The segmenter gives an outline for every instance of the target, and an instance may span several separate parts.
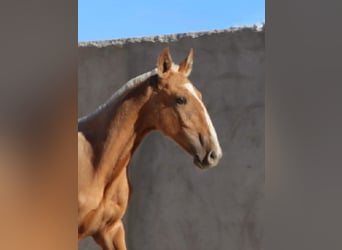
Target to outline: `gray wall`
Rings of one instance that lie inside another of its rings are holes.
[[[169,45],[174,61],[178,63],[186,56],[190,48],[194,48],[194,64],[190,79],[203,94],[203,98],[216,128],[223,151],[223,157],[219,165],[215,168],[203,171],[193,166],[191,158],[173,142],[158,133],[151,133],[140,146],[131,161],[129,173],[133,188],[133,192],[125,218],[127,244],[129,250],[209,250],[252,250],[262,249],[262,226],[260,209],[263,197],[264,169],[264,93],[265,71],[265,34],[263,29],[247,28],[206,32],[89,43],[79,43],[79,116],[92,111],[128,80],[155,67],[157,58],[163,48]],[[85,239],[79,243],[79,249],[98,249],[90,239]]]

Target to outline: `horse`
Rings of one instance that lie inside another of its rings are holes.
[[[193,162],[199,169],[206,169],[216,166],[222,157],[222,152],[215,129],[205,106],[202,101],[202,96],[198,89],[187,79],[191,72],[193,63],[193,48],[179,65],[173,63],[169,48],[164,48],[158,58],[156,68],[129,81],[110,97],[107,101],[91,114],[79,119],[78,125],[78,240],[91,235],[97,243],[104,250],[126,250],[125,235],[122,219],[127,208],[131,189],[128,177],[128,165],[135,150],[148,133],[155,130],[174,140],[178,144],[188,153],[193,156]]]

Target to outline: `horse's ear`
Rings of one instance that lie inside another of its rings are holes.
[[[157,63],[158,73],[159,76],[162,77],[166,74],[165,73],[169,72],[172,66],[172,60],[169,49],[168,47],[163,49],[160,55]]]
[[[193,49],[191,48],[187,57],[180,63],[179,68],[179,72],[183,73],[185,76],[189,76],[191,72],[193,63]]]

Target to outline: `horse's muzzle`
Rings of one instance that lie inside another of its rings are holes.
[[[212,150],[205,155],[203,159],[202,160],[198,154],[197,153],[194,157],[194,164],[201,169],[210,168],[216,166],[219,162],[222,157],[222,153]]]

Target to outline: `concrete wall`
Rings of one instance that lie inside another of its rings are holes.
[[[180,62],[187,54],[190,47],[194,48],[194,64],[190,80],[199,88],[217,131],[223,151],[223,158],[217,168],[201,171],[193,166],[191,157],[184,152],[178,145],[158,133],[153,133],[148,136],[136,152],[132,160],[129,173],[133,188],[133,193],[125,219],[128,250],[227,250],[261,250],[262,228],[260,209],[263,195],[264,171],[264,93],[265,71],[265,35],[264,30],[253,28],[227,30],[132,39],[79,44],[79,116],[92,111],[128,80],[155,67],[158,55],[164,47],[169,46],[175,62]],[[98,249],[90,239],[85,239],[79,243],[79,249]]]

